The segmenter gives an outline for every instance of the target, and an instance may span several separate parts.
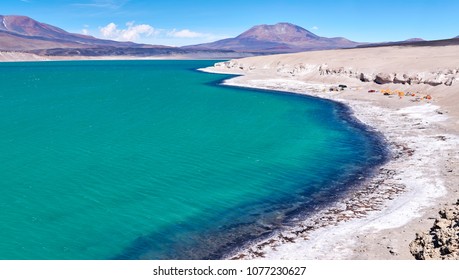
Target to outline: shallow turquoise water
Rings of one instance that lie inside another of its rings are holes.
[[[347,112],[337,103],[294,95],[217,86],[218,81],[229,76],[201,73],[193,69],[211,65],[213,61],[102,61],[94,62],[0,63],[0,179],[0,259],[113,259],[216,258],[247,240],[269,232],[288,220],[289,213],[297,213],[333,199],[344,188],[343,184],[382,159],[380,146],[370,133],[346,118]]]

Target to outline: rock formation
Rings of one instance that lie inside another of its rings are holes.
[[[394,82],[394,77],[397,76],[392,74],[386,73],[378,73],[375,78],[374,81],[375,83],[380,84],[385,84]]]
[[[277,73],[289,76],[298,76],[316,73],[322,76],[341,76],[358,79],[363,82],[373,82],[379,84],[407,84],[411,85],[416,84],[424,84],[432,86],[437,86],[441,85],[450,86],[457,80],[459,80],[459,68],[453,69],[444,69],[431,72],[412,73],[394,72],[379,72],[375,73],[359,71],[355,69],[343,67],[331,67],[326,64],[319,65],[300,63],[293,65],[284,64],[279,62],[277,65],[266,65],[263,69],[275,68]],[[233,60],[214,64],[215,68],[234,69],[238,71],[251,71],[256,69],[256,66],[252,65],[245,65],[237,60]]]
[[[425,232],[417,233],[415,239],[410,244],[410,251],[415,258],[419,260],[436,259],[459,260],[459,199],[453,206],[442,210],[439,212],[440,218],[436,219],[433,226],[429,232]]]

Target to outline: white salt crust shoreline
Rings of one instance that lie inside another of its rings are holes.
[[[413,259],[407,246],[415,236],[415,231],[427,229],[425,216],[433,214],[425,209],[435,210],[441,198],[447,194],[447,188],[444,183],[442,171],[450,162],[445,162],[451,155],[459,143],[457,135],[442,128],[441,124],[448,120],[448,116],[437,104],[424,102],[414,103],[407,99],[401,100],[380,95],[376,95],[368,100],[360,100],[354,97],[358,91],[367,96],[366,89],[348,90],[341,92],[326,92],[331,85],[323,84],[312,84],[301,81],[282,78],[270,78],[254,79],[249,74],[224,81],[224,85],[282,91],[324,98],[343,103],[352,109],[354,118],[382,133],[390,147],[392,158],[380,167],[376,175],[348,193],[344,199],[304,220],[298,220],[296,226],[286,228],[264,240],[255,242],[244,248],[239,252],[227,258],[232,259],[255,259],[259,258],[272,259]],[[232,72],[208,67],[202,71],[227,74]],[[386,99],[381,104],[380,99]]]

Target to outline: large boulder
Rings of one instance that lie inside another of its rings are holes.
[[[444,84],[447,86],[451,86],[455,80],[455,77],[449,77],[445,82]]]
[[[328,74],[328,68],[329,68],[327,64],[323,64],[319,66],[319,73],[320,75],[324,75]]]
[[[408,83],[409,78],[408,75],[404,74],[395,74],[394,77],[393,82],[395,83],[399,83],[404,84]]]
[[[369,82],[374,80],[372,79],[374,79],[372,75],[365,73],[361,72],[363,73],[360,73],[359,77],[360,81],[365,82]]]
[[[425,77],[424,82],[424,84],[427,84],[433,86],[437,86],[443,84],[444,80],[444,75],[432,73],[430,73]]]
[[[418,74],[414,74],[408,77],[408,84],[412,85],[413,84],[419,84],[423,82],[423,78],[419,75]]]
[[[385,73],[377,73],[374,80],[375,83],[382,84],[392,83],[394,79],[394,75],[393,74]]]

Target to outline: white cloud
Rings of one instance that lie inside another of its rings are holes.
[[[172,30],[173,31],[168,32],[168,34],[170,37],[183,38],[198,38],[207,37],[207,34],[200,33],[192,31],[188,29],[185,29],[177,31],[176,29]]]
[[[313,30],[318,30],[319,28],[320,27],[314,26],[310,28]]]
[[[155,30],[152,26],[145,24],[135,25],[134,22],[130,22],[126,24],[127,28],[128,29],[121,30],[121,38],[130,41],[138,40],[141,35],[144,36],[149,37],[156,34]]]
[[[167,37],[178,40],[183,41],[185,45],[188,40],[189,44],[202,43],[214,41],[226,38],[230,37],[229,36],[225,36],[212,34],[208,33],[203,33],[192,31],[188,29],[184,29],[180,30],[173,29],[173,30],[167,32]]]
[[[89,33],[90,33],[88,29],[85,28],[81,30],[81,33],[84,35],[89,35]]]
[[[147,37],[152,37],[160,32],[156,30],[152,26],[145,24],[141,24],[137,25],[133,22],[128,22],[125,29],[119,29],[115,23],[110,23],[104,27],[100,27],[99,30],[103,38],[118,40],[121,41],[135,41]]]
[[[100,27],[99,29],[103,37],[109,38],[113,38],[117,36],[118,36],[119,32],[115,23],[109,23],[108,25],[104,27]]]
[[[147,24],[136,24],[132,21],[126,23],[124,29],[113,22],[112,22],[103,27],[99,27],[98,30],[99,37],[106,39],[121,41],[131,41],[139,43],[154,44],[161,44],[174,46],[189,45],[210,42],[229,37],[229,36],[216,35],[214,34],[197,32],[189,29],[159,29]],[[89,34],[90,32],[89,26],[85,26],[81,33],[85,34]]]

